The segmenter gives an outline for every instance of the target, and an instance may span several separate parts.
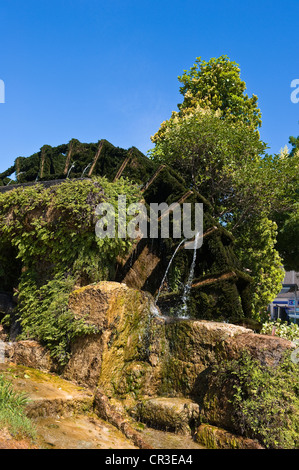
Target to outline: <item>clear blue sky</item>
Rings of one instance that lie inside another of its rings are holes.
[[[163,120],[167,119],[180,101],[178,75],[193,65],[196,57],[200,56],[206,60],[225,54],[240,65],[242,79],[247,83],[247,93],[258,95],[263,121],[261,136],[275,153],[287,144],[290,135],[299,135],[299,105],[291,102],[291,81],[299,77],[298,0],[257,0],[242,2],[238,0],[212,1],[190,0],[0,0],[0,40],[1,48],[0,77],[6,84],[6,102],[0,105],[0,171],[5,170],[19,156],[29,156],[45,144],[56,146],[75,138],[85,142],[95,142],[104,137],[116,146],[128,148],[134,145],[144,152],[151,148],[150,136],[154,134]]]

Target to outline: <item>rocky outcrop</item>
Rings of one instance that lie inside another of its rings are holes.
[[[130,413],[138,420],[158,429],[174,432],[178,434],[190,434],[192,428],[199,418],[199,405],[191,400],[184,398],[179,398],[157,397],[158,398],[145,399],[138,402],[134,409],[130,409]]]
[[[181,320],[162,317],[150,294],[115,282],[103,282],[75,290],[70,296],[69,307],[77,318],[85,318],[86,322],[97,327],[100,333],[77,340],[73,346],[71,359],[64,372],[64,377],[92,386],[100,385],[108,396],[128,397],[167,395],[178,396],[189,396],[192,392],[199,375],[217,358],[225,343],[240,335],[252,331],[243,327],[217,322]]]
[[[49,352],[42,346],[37,341],[29,340],[23,340],[21,341],[9,342],[5,344],[5,356],[7,361],[22,365],[36,369],[48,371],[53,371],[56,367],[54,363],[51,359]]]
[[[69,299],[69,307],[77,318],[83,318],[89,324],[97,327],[97,333],[78,338],[72,346],[71,359],[62,372],[62,377],[93,389],[95,409],[100,417],[108,420],[139,446],[143,445],[127,418],[127,413],[136,419],[161,429],[167,429],[182,433],[195,431],[203,416],[205,421],[232,431],[230,403],[225,397],[225,390],[219,390],[221,406],[217,412],[201,409],[203,393],[212,365],[228,359],[239,359],[244,351],[263,365],[275,366],[283,359],[285,351],[294,347],[293,343],[280,338],[257,334],[247,328],[226,323],[163,317],[150,294],[117,282],[103,282],[74,290]],[[12,362],[40,369],[54,370],[55,366],[46,350],[34,341],[22,341],[7,344],[6,356]],[[211,439],[211,429],[201,428],[202,439]],[[225,436],[226,445],[234,445],[234,437]],[[213,430],[213,438],[221,447],[219,434]],[[123,405],[119,408],[113,404],[113,400]],[[244,441],[241,446],[251,446]]]
[[[2,325],[0,325],[0,341],[7,341],[8,337],[8,336],[4,329]]]
[[[239,359],[242,353],[246,351],[255,359],[257,359],[263,366],[276,366],[281,360],[286,350],[291,349],[295,346],[292,342],[279,337],[265,335],[259,334],[246,333],[239,335],[231,341],[226,341],[223,350],[228,359]]]
[[[146,396],[151,397],[160,396],[185,397],[196,396],[197,387],[203,373],[214,363],[221,360],[238,358],[245,349],[251,356],[266,365],[275,365],[280,361],[286,350],[293,347],[292,342],[276,337],[256,334],[250,329],[226,323],[163,317],[157,308],[151,295],[147,293],[116,282],[102,282],[75,290],[70,296],[69,307],[77,318],[84,318],[86,322],[97,327],[98,333],[78,338],[72,346],[71,359],[61,374],[66,378],[93,388],[100,386],[107,396],[121,398]],[[35,341],[21,341],[6,344],[6,356],[10,361],[45,370],[54,370],[55,366],[47,350]]]
[[[158,316],[158,310],[155,306],[152,297],[146,293],[115,282],[103,282],[98,284],[84,287],[73,292],[70,297],[69,306],[77,318],[85,318],[87,322],[97,327],[99,334],[79,339],[73,346],[71,359],[64,372],[64,376],[92,386],[100,385],[108,396],[123,396],[131,393],[156,394],[159,383],[159,356],[163,354],[163,332],[164,320]]]
[[[119,406],[115,406],[109,399],[106,395],[101,392],[98,388],[95,394],[94,405],[94,409],[98,416],[114,425],[118,429],[140,449],[150,449],[152,448],[141,436],[133,427],[130,423],[128,417],[126,417],[126,414],[123,409],[119,409]]]

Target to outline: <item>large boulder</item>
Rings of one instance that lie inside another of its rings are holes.
[[[117,282],[102,282],[75,290],[70,296],[69,307],[77,318],[84,318],[86,322],[98,327],[98,333],[80,338],[74,343],[71,358],[64,372],[65,377],[92,386],[100,385],[107,395],[124,398],[130,395],[134,397],[147,396],[171,396],[183,397],[196,396],[201,377],[213,363],[225,359],[239,357],[244,350],[264,364],[276,364],[283,356],[286,349],[292,348],[292,343],[281,338],[256,334],[248,328],[223,322],[214,322],[202,320],[176,319],[162,316],[150,294]]]
[[[294,348],[295,344],[288,340],[279,337],[267,335],[250,333],[246,332],[246,333],[239,335],[232,340],[226,341],[223,350],[225,356],[229,359],[239,359],[244,351],[246,351],[253,358],[258,360],[263,366],[277,366],[281,361],[286,351]]]
[[[155,394],[159,384],[160,357],[163,356],[164,320],[160,317],[151,295],[145,292],[130,288],[124,284],[113,282],[101,282],[101,283],[80,288],[72,293],[69,300],[69,307],[77,318],[84,318],[86,322],[98,327],[98,334],[79,339],[73,346],[71,359],[64,372],[65,377],[76,380],[90,386],[100,385],[109,396],[123,396],[129,393]]]
[[[228,431],[234,429],[230,418],[232,413],[229,395],[224,389],[211,390],[214,405],[204,409],[204,400],[208,391],[207,386],[214,365],[220,364],[224,361],[241,358],[244,350],[264,367],[274,367],[282,361],[286,351],[294,347],[294,344],[281,338],[257,334],[247,328],[227,323],[163,317],[150,294],[120,283],[109,281],[83,287],[73,291],[69,299],[69,307],[76,318],[80,318],[97,328],[96,333],[80,337],[73,343],[70,361],[61,373],[63,377],[94,389],[98,408],[102,414],[107,411],[106,403],[120,400],[125,409],[137,418],[161,428],[185,432],[192,426],[198,426],[203,416],[205,422],[222,427]],[[53,364],[47,351],[34,341],[21,341],[7,344],[6,355],[10,361],[32,367],[53,370]],[[116,421],[120,423],[123,419],[118,417]]]
[[[77,338],[72,346],[71,357],[62,374],[66,378],[94,388],[98,386],[110,397],[126,398],[130,396],[134,398],[145,396],[196,397],[204,376],[211,365],[222,360],[238,358],[245,349],[255,359],[266,365],[275,365],[281,360],[286,350],[293,347],[292,342],[276,337],[256,334],[250,329],[226,323],[201,320],[177,319],[162,316],[150,293],[131,288],[122,283],[106,281],[80,288],[72,292],[69,299],[69,307],[77,318],[83,318],[89,324],[97,327],[97,333]],[[10,361],[29,366],[46,370],[54,370],[55,366],[48,352],[35,341],[20,341],[6,344],[6,355]]]

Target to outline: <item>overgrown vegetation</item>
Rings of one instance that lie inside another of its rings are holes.
[[[299,444],[299,384],[298,375],[299,369],[298,365],[292,362],[288,354],[282,362],[275,366],[265,366],[245,353],[239,360],[225,361],[216,365],[210,377],[209,387],[217,393],[207,393],[205,405],[207,408],[215,403],[215,394],[224,393],[231,405],[231,414],[230,418],[233,432],[249,438],[257,439],[265,448],[284,449],[298,448]]]
[[[286,261],[289,268],[294,265],[298,234],[298,181],[299,155],[297,149],[289,153],[286,149],[275,155],[266,154],[267,146],[260,138],[261,113],[257,105],[257,96],[250,97],[245,93],[246,85],[241,79],[239,66],[226,56],[211,59],[207,62],[197,57],[195,64],[178,78],[182,85],[179,89],[184,99],[169,119],[165,120],[152,138],[155,147],[151,150],[150,155],[155,162],[173,165],[191,185],[210,202],[212,207],[212,216],[232,233],[235,239],[235,251],[243,266],[252,276],[253,282],[252,310],[257,320],[263,320],[266,307],[279,292],[284,274],[281,267]]]
[[[27,438],[34,439],[36,435],[35,427],[31,421],[26,415],[25,408],[28,402],[28,397],[24,394],[15,391],[11,383],[0,374],[0,428],[7,428],[12,435],[17,438]]]
[[[283,338],[292,341],[299,341],[299,325],[294,323],[289,324],[280,320],[282,319],[277,319],[276,321],[268,321],[264,323],[261,330],[261,334],[271,335],[272,334]]]

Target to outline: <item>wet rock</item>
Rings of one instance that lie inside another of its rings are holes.
[[[159,357],[163,356],[163,346],[161,342],[164,338],[163,330],[164,320],[157,316],[158,311],[150,294],[129,287],[124,284],[113,282],[102,282],[96,285],[91,285],[74,291],[70,297],[69,307],[77,318],[85,318],[85,321],[99,328],[99,334],[77,340],[73,346],[71,359],[64,373],[65,377],[93,386],[99,384],[108,396],[124,396],[130,393],[148,394],[152,395],[156,393],[160,377],[159,373],[161,368]]]
[[[69,361],[63,372],[63,377],[70,380],[73,380],[81,384],[87,385],[92,388],[96,387],[98,383],[101,369],[102,359],[102,354],[104,347],[105,334],[99,334],[97,335],[90,335],[78,338],[75,342],[72,348],[72,353]]]
[[[199,415],[199,407],[197,403],[185,398],[178,398],[158,397],[155,398],[143,400],[137,403],[135,409],[131,410],[131,413],[135,415],[136,419],[160,430],[171,431],[180,434],[190,434],[192,428],[198,419]]]
[[[2,325],[0,325],[0,341],[3,341],[4,342],[8,340],[8,336],[4,329]]]
[[[224,345],[223,350],[224,355],[229,359],[238,359],[244,351],[248,352],[252,358],[257,359],[262,365],[269,366],[277,366],[278,364],[283,358],[286,351],[294,348],[296,346],[292,342],[282,338],[273,336],[250,333],[244,333],[231,340],[227,339]]]
[[[220,354],[222,354],[223,346],[227,341],[234,342],[239,335],[250,332],[251,330],[238,326],[226,323],[205,321],[181,320],[168,320],[165,326],[165,337],[169,348],[163,362],[163,372],[159,392],[164,395],[178,395],[189,396],[194,394],[194,388],[199,379],[200,374],[204,372],[211,364],[215,362]]]
[[[120,406],[115,406],[109,398],[99,389],[96,390],[94,401],[94,409],[98,416],[103,419],[114,425],[118,429],[139,448],[144,449],[151,449],[151,447],[142,437],[139,432],[134,429],[130,423],[128,417],[124,411],[120,410]]]
[[[26,438],[19,439],[15,436],[14,436],[9,432],[7,428],[1,428],[0,433],[0,450],[5,449],[36,449],[38,448],[30,439]]]
[[[31,418],[50,416],[68,416],[77,413],[92,410],[93,396],[90,391],[65,380],[54,374],[27,367],[11,364],[0,364],[0,373],[8,380],[12,383],[14,390],[24,393],[31,399],[26,406],[26,414]]]

